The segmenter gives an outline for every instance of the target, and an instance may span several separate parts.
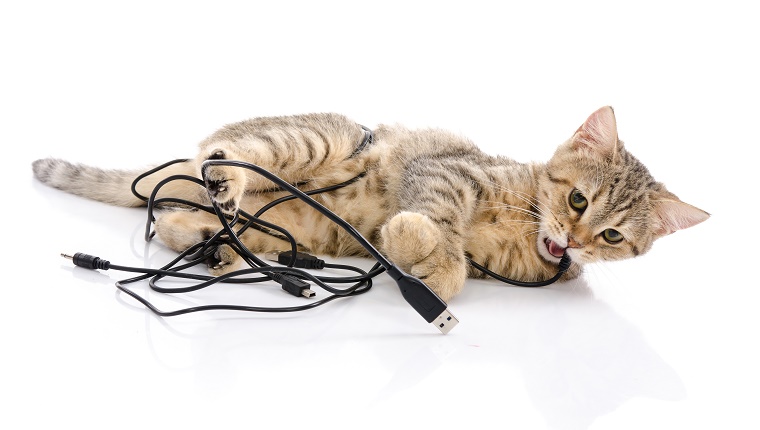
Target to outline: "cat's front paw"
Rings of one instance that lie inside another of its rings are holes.
[[[454,248],[443,248],[452,244],[442,239],[442,232],[428,216],[414,212],[401,212],[393,217],[381,230],[383,252],[399,267],[422,280],[446,302],[462,290],[467,274],[467,269],[463,251],[458,251]]]
[[[213,165],[207,167],[205,171],[204,181],[210,197],[225,213],[234,214],[238,208],[245,191],[246,183],[246,176],[244,171],[238,167],[219,165]],[[209,160],[220,159],[225,159],[225,152],[221,150],[214,150],[208,158]]]
[[[440,240],[440,233],[429,217],[415,212],[401,212],[393,217],[381,230],[381,235],[383,243],[382,247],[387,256],[395,263],[406,270],[429,255],[438,244]]]
[[[424,282],[443,300],[447,302],[462,290],[467,278],[467,266],[463,257],[458,255],[452,255],[440,248],[433,251],[429,256],[413,266],[410,271],[410,274],[418,278]]]

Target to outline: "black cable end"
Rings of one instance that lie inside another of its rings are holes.
[[[444,310],[432,323],[434,325],[444,334],[446,334],[458,324],[459,320],[452,314],[448,310]]]
[[[316,295],[314,291],[310,289],[310,284],[302,280],[292,276],[279,274],[280,273],[272,273],[268,275],[275,281],[281,285],[283,290],[294,296],[310,298]]]
[[[323,269],[325,265],[325,261],[314,256],[313,255],[301,252],[296,252],[294,259],[292,251],[275,251],[273,252],[269,252],[265,254],[265,258],[271,261],[276,262],[279,264],[291,267],[306,269]]]
[[[389,269],[389,273],[396,281],[404,298],[428,323],[432,323],[445,335],[458,324],[458,320],[447,308],[447,304],[432,290],[421,280],[413,276],[407,274],[396,267]]]
[[[73,263],[78,266],[94,270],[96,269],[107,270],[110,268],[110,262],[88,254],[80,253],[76,253],[72,256],[67,254],[61,253],[62,257],[72,260]]]

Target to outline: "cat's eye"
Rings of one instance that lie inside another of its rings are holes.
[[[574,189],[571,193],[569,199],[569,204],[576,210],[580,212],[584,211],[588,205],[588,202],[585,196],[578,190]]]
[[[617,230],[611,229],[607,229],[603,231],[603,236],[606,241],[613,244],[618,243],[623,240],[623,236]]]

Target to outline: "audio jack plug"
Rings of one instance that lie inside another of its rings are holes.
[[[108,260],[104,260],[98,257],[87,254],[81,253],[76,253],[72,256],[61,252],[61,256],[67,259],[72,260],[75,265],[86,268],[91,269],[95,269],[108,270],[111,264]]]

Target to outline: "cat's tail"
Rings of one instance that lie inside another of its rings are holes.
[[[34,160],[32,166],[35,177],[43,183],[66,192],[113,205],[130,207],[145,206],[146,202],[134,195],[131,190],[132,184],[136,178],[150,169],[130,170],[107,170],[85,165],[52,158]],[[164,179],[174,175],[186,175],[198,177],[193,159],[171,165],[142,179],[136,188],[139,194],[148,197],[159,182]],[[203,188],[188,181],[172,181],[162,187],[158,197],[173,197],[198,201],[198,197],[202,195]]]

